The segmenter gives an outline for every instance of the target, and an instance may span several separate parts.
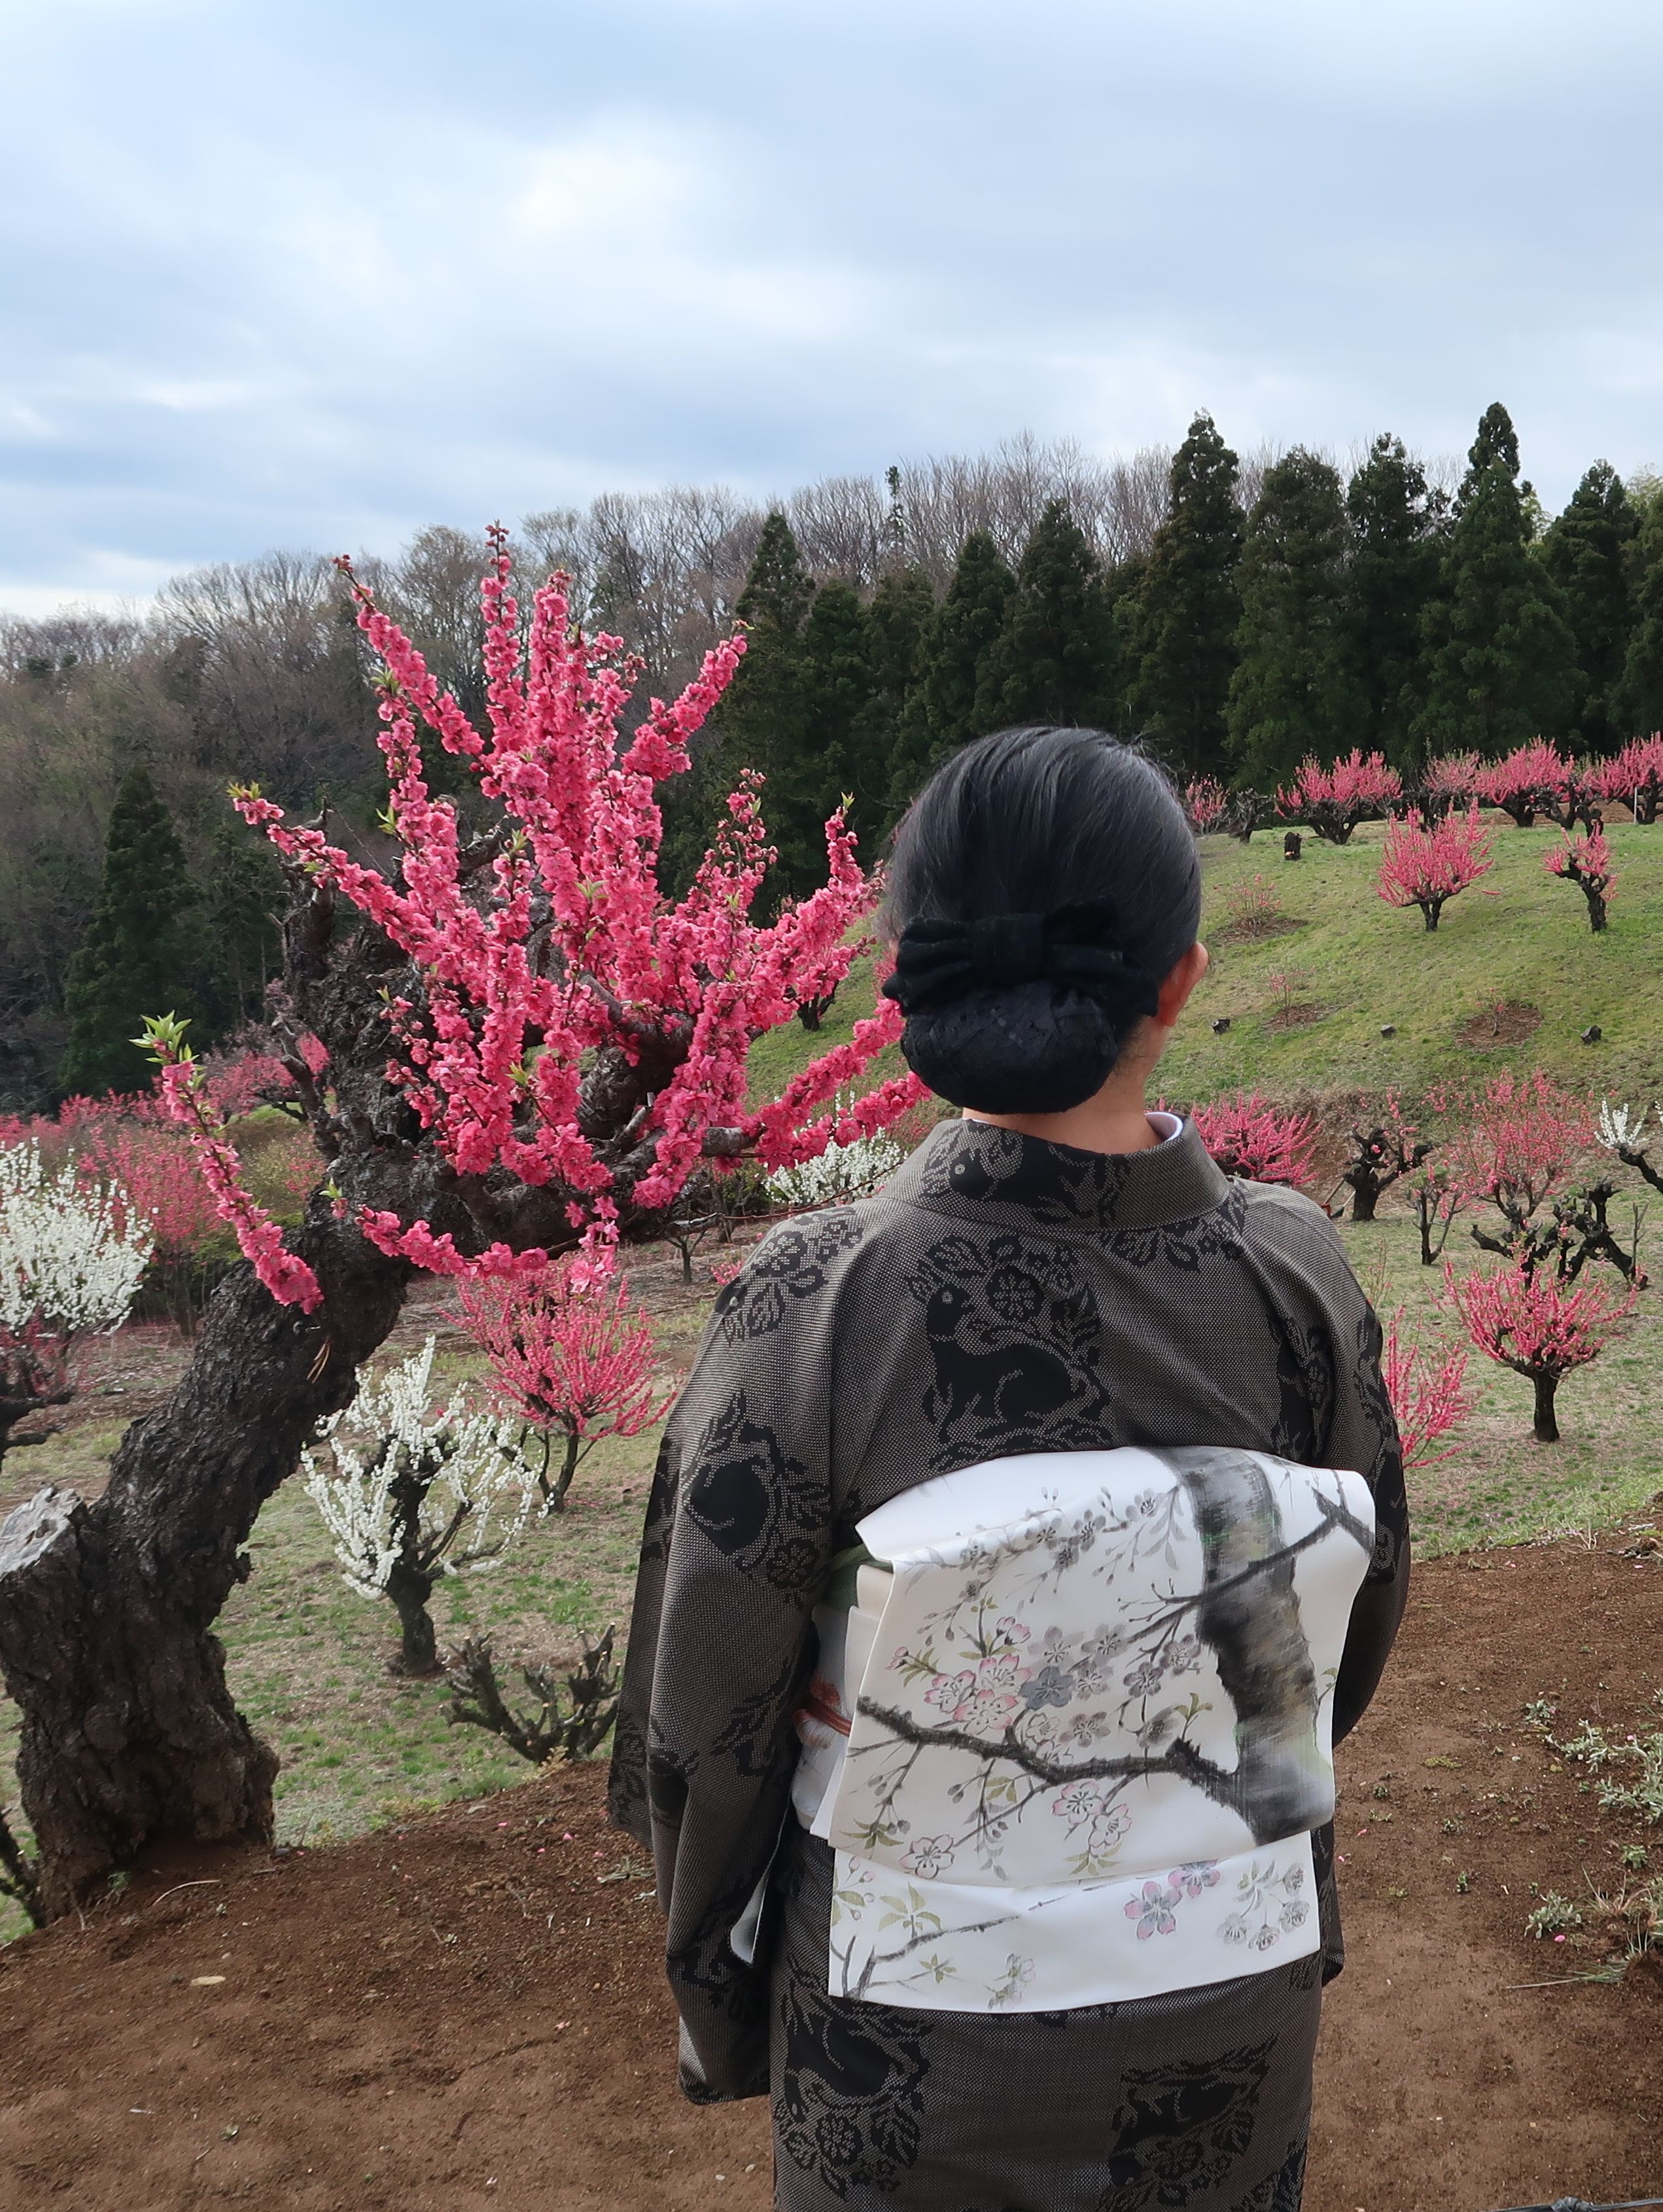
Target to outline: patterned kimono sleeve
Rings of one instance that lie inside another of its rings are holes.
[[[1410,1565],[1409,1518],[1399,1436],[1381,1367],[1382,1334],[1378,1319],[1334,1239],[1338,1264],[1326,1287],[1335,1370],[1332,1413],[1324,1453],[1325,1464],[1359,1472],[1374,1496],[1376,1520],[1375,1545],[1366,1577],[1354,1603],[1334,1698],[1334,1741],[1338,1741],[1356,1725],[1372,1698],[1389,1656],[1406,1603]]]
[[[749,1267],[723,1294],[665,1436],[648,1511],[611,1775],[612,1816],[652,1850],[666,1925],[666,1967],[681,2018],[681,2086],[702,2103],[767,2093],[767,1941],[732,1940],[767,1875],[786,1819],[798,1746],[793,1724],[816,1653],[810,1613],[830,1555],[828,1358],[816,1327],[821,1313],[789,1316],[793,1325],[755,1329],[758,1273],[767,1281],[767,1239]]]

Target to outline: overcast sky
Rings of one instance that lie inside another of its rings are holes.
[[[0,608],[142,594],[181,568],[284,547],[391,550],[424,521],[483,522],[665,481],[721,481],[755,492],[1032,431],[1107,452],[1178,437],[1202,404],[1238,447],[1302,440],[1344,450],[1388,427],[1432,453],[1465,450],[1482,406],[1500,396],[1518,422],[1526,472],[1557,506],[1590,460],[1663,465],[1663,268],[1656,110],[1663,70],[1663,9],[1641,0],[0,0]]]

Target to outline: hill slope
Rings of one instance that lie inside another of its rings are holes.
[[[1537,1066],[1576,1087],[1637,1101],[1663,1095],[1663,826],[1612,825],[1607,833],[1619,873],[1609,929],[1594,937],[1580,890],[1547,874],[1543,857],[1559,842],[1557,830],[1516,830],[1502,814],[1486,814],[1496,866],[1483,884],[1450,903],[1436,933],[1425,933],[1417,910],[1388,908],[1375,889],[1385,825],[1366,823],[1343,848],[1308,839],[1297,864],[1283,860],[1280,832],[1262,833],[1246,847],[1219,835],[1200,840],[1205,891],[1203,931],[1214,962],[1162,1063],[1162,1086],[1172,1102],[1190,1104],[1244,1086],[1278,1096],[1399,1085],[1412,1097],[1440,1080]],[[817,1036],[792,1027],[758,1041],[751,1059],[754,1092],[765,1097],[823,1048],[842,1041],[872,1004],[870,962],[860,962]],[[1279,933],[1255,941],[1230,932],[1229,896],[1257,875],[1270,887],[1288,918]],[[1500,1002],[1517,1010],[1495,1036],[1489,1011]],[[870,1080],[895,1071],[899,1055],[886,1052]],[[1584,1046],[1579,1034],[1592,1024],[1604,1032],[1599,1043]],[[1216,1036],[1210,1024],[1225,1015],[1231,1026]]]

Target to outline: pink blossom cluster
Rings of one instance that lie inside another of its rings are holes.
[[[1205,833],[1216,828],[1223,817],[1228,804],[1227,794],[1223,785],[1213,777],[1202,777],[1187,782],[1184,793],[1185,811],[1192,825],[1198,833]]]
[[[1564,831],[1561,844],[1544,855],[1544,865],[1548,873],[1578,884],[1587,898],[1596,929],[1604,926],[1604,911],[1616,896],[1617,873],[1603,828],[1584,832]]]
[[[1638,821],[1654,821],[1660,799],[1663,795],[1663,733],[1655,732],[1632,739],[1616,756],[1598,764],[1590,773],[1591,786],[1602,799],[1630,805]]]
[[[1377,750],[1365,756],[1356,749],[1326,769],[1313,757],[1307,757],[1291,786],[1277,793],[1278,811],[1286,820],[1308,822],[1319,836],[1337,842],[1344,842],[1358,822],[1385,811],[1402,793],[1401,778]]]
[[[1379,896],[1393,907],[1420,906],[1428,932],[1436,929],[1442,908],[1448,900],[1475,884],[1493,867],[1488,836],[1481,826],[1476,800],[1464,814],[1450,810],[1429,823],[1417,808],[1392,819],[1387,827],[1378,878]]]
[[[1467,751],[1438,757],[1428,763],[1417,781],[1431,812],[1446,811],[1456,805],[1466,807],[1478,797],[1484,765],[1476,752]]]
[[[1472,1398],[1465,1385],[1469,1356],[1465,1349],[1432,1348],[1416,1340],[1407,1330],[1405,1308],[1400,1306],[1387,1319],[1384,1339],[1381,1374],[1397,1419],[1405,1468],[1426,1468],[1448,1456],[1453,1446],[1434,1449],[1462,1423],[1472,1410]]]
[[[1593,1120],[1587,1103],[1557,1085],[1539,1069],[1523,1077],[1506,1070],[1473,1088],[1441,1085],[1429,1094],[1431,1104],[1453,1120],[1455,1130],[1444,1156],[1458,1185],[1467,1196],[1499,1206],[1510,1219],[1525,1220],[1563,1182],[1579,1153],[1593,1141]]]
[[[165,1108],[187,1132],[197,1166],[222,1218],[233,1230],[240,1247],[260,1280],[278,1302],[311,1312],[322,1302],[323,1291],[309,1265],[285,1248],[281,1226],[247,1194],[236,1152],[225,1135],[224,1121],[197,1073],[194,1063],[176,1041],[157,1036],[153,1046],[162,1063],[158,1085]]]
[[[875,902],[840,811],[827,823],[828,883],[762,927],[750,915],[770,860],[755,775],[744,775],[688,893],[673,903],[657,887],[662,823],[653,786],[689,768],[689,743],[734,675],[744,643],[736,635],[707,653],[701,674],[671,706],[658,701],[627,744],[616,727],[640,669],[615,638],[571,629],[564,574],[537,592],[524,639],[504,533],[494,530],[492,564],[482,585],[489,736],[480,734],[346,564],[362,630],[382,661],[379,741],[391,782],[387,821],[402,849],[397,878],[361,865],[251,788],[235,794],[240,810],[286,856],[358,906],[406,953],[421,975],[420,994],[391,1000],[389,1079],[404,1091],[449,1164],[465,1178],[505,1167],[526,1184],[555,1183],[573,1194],[567,1214],[598,1254],[615,1239],[620,1200],[652,1210],[671,1206],[718,1130],[719,1156],[754,1147],[768,1167],[786,1164],[883,1126],[921,1094],[911,1077],[884,1085],[847,1114],[805,1125],[900,1030],[889,1001],[759,1115],[748,1107],[746,1060],[753,1037],[792,1018],[799,999],[830,993],[862,950],[853,927]],[[619,1047],[634,1063],[671,1045],[673,1064],[638,1133],[654,1151],[634,1191],[622,1190],[579,1123],[580,1071],[586,1054]],[[416,724],[466,765],[510,826],[484,877],[464,871],[456,809],[428,791]],[[370,1213],[362,1226],[380,1249],[446,1274],[529,1278],[546,1263],[543,1253],[462,1255],[448,1237]]]
[[[567,1259],[528,1283],[464,1282],[460,1295],[470,1330],[486,1353],[499,1390],[531,1426],[586,1442],[612,1435],[632,1437],[663,1417],[674,1394],[655,1389],[653,1337],[646,1315],[630,1303],[626,1282],[616,1275],[604,1285],[591,1285],[576,1259]]]
[[[1570,791],[1574,769],[1551,740],[1539,738],[1518,747],[1484,769],[1478,782],[1478,795],[1526,825],[1534,814],[1563,802]]]
[[[1302,1187],[1309,1180],[1317,1133],[1315,1117],[1278,1108],[1256,1092],[1235,1094],[1193,1109],[1190,1116],[1209,1152],[1225,1172],[1252,1180]]]

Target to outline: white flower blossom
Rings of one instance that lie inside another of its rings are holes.
[[[0,1148],[0,1329],[15,1335],[38,1328],[65,1342],[85,1334],[114,1330],[126,1318],[150,1255],[153,1242],[149,1223],[135,1214],[124,1193],[82,1185],[69,1168],[48,1175],[36,1143]]]
[[[429,1335],[422,1349],[361,1392],[351,1405],[321,1425],[320,1437],[330,1447],[327,1460],[309,1450],[302,1454],[306,1488],[329,1530],[349,1588],[367,1599],[380,1596],[407,1539],[406,1516],[412,1485],[419,1495],[419,1540],[433,1575],[490,1568],[525,1531],[537,1495],[533,1473],[519,1446],[519,1425],[514,1419],[467,1410],[460,1402],[428,1412],[428,1393],[435,1340]]]
[[[1607,1099],[1600,1104],[1599,1121],[1599,1140],[1605,1148],[1614,1152],[1643,1150],[1646,1139],[1647,1113],[1643,1106],[1637,1113],[1624,1102],[1614,1109]],[[1663,1103],[1656,1103],[1652,1110],[1663,1125]]]
[[[767,1188],[774,1201],[794,1209],[810,1209],[846,1201],[871,1194],[906,1158],[905,1148],[891,1135],[882,1133],[842,1144],[833,1141],[820,1157],[774,1170],[767,1176]],[[833,1103],[834,1115],[850,1111],[853,1100],[840,1096]]]

